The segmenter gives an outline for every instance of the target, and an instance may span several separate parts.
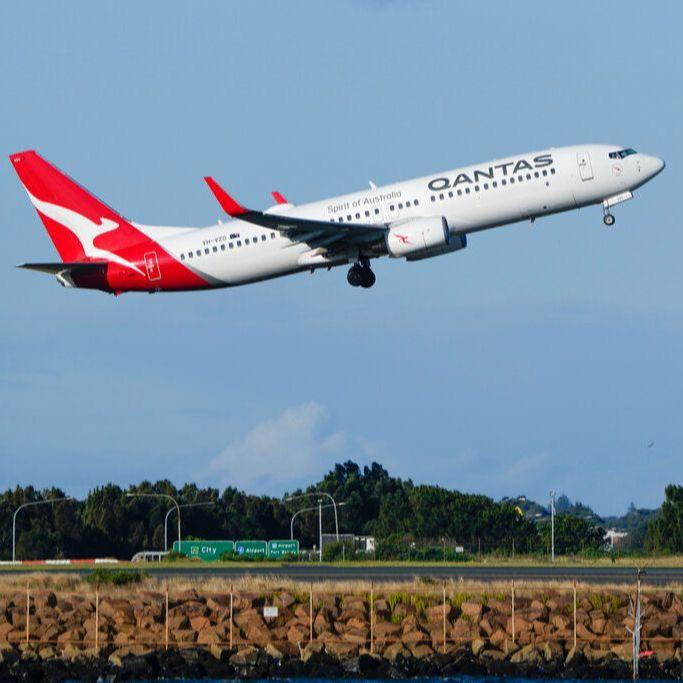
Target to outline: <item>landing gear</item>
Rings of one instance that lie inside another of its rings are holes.
[[[356,287],[370,288],[375,284],[376,278],[375,274],[371,269],[368,262],[365,262],[361,264],[354,264],[349,270],[347,274],[347,281],[351,286]]]
[[[614,225],[615,223],[615,216],[610,213],[605,213],[603,217],[603,221],[606,226],[610,227]]]

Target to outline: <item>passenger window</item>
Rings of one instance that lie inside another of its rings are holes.
[[[462,190],[460,189],[457,190],[457,195],[460,196],[462,196]]]
[[[554,174],[555,176],[556,170],[555,168],[551,168],[550,171],[550,172],[553,176]]]
[[[234,247],[234,246],[232,242],[230,242],[229,245],[229,249],[233,249]]]
[[[480,189],[479,185],[475,185],[475,192],[479,192],[480,190]]]
[[[532,176],[531,173],[527,173],[526,175],[526,179],[529,180],[533,177]]]
[[[535,173],[534,171],[534,176],[535,178],[539,178],[539,174],[537,170]]]
[[[495,188],[497,188],[497,181],[493,181],[492,183],[492,187]]]
[[[214,253],[217,253],[218,251],[218,250],[217,246],[214,246],[212,250],[213,250]]]
[[[524,178],[523,174],[522,176],[521,174],[519,177],[518,175],[517,181],[519,182],[523,182]]]
[[[275,231],[274,233],[273,231],[271,234],[271,239],[275,239],[276,235]],[[341,222],[341,217],[340,220]]]
[[[225,251],[225,243],[223,243],[220,245],[221,251]]]
[[[236,243],[237,247],[241,247],[242,246],[242,242],[239,240],[238,239]]]
[[[370,211],[366,210],[365,212],[365,216],[368,217],[370,217]]]
[[[501,185],[505,186],[506,184],[507,186],[507,182],[506,179],[502,179],[501,181]]]
[[[406,208],[410,208],[411,204],[410,200],[406,201]]]
[[[360,213],[356,213],[355,215],[356,219],[360,219]]]
[[[185,259],[185,255],[181,253],[180,258],[183,262]]]
[[[244,243],[245,241],[245,245],[249,245],[250,244],[250,240],[249,238],[245,238]]]
[[[453,193],[454,192],[450,191],[448,193],[449,198],[453,198]]]
[[[489,185],[488,183],[484,183],[484,190],[488,190],[489,189]]]
[[[466,189],[465,187],[465,192],[466,194],[470,194],[470,189],[468,186]]]
[[[351,215],[347,215],[347,221],[351,222],[350,221],[352,220],[352,216]]]
[[[375,208],[374,211],[375,214],[378,215],[379,215],[380,212],[378,208]]]
[[[192,251],[188,252],[188,258],[192,259],[194,255]]]
[[[431,201],[434,202],[435,200],[435,196],[433,195],[431,195]]]
[[[196,254],[198,257],[201,256],[201,250],[197,250],[196,253]]]
[[[393,205],[390,205],[390,210],[393,211],[395,210],[395,205],[391,204]]]
[[[265,240],[267,239],[265,234],[262,234],[261,237],[261,241],[263,242],[267,241]]]
[[[547,175],[547,170],[544,169],[542,172],[543,176],[547,176],[548,174]]]
[[[513,177],[510,178],[510,183],[513,184],[514,184],[515,180],[515,178]]]
[[[205,248],[204,253],[208,255],[209,253],[209,249],[207,248]]]
[[[415,205],[413,206],[418,206],[419,203],[417,199],[415,199],[413,203]]]

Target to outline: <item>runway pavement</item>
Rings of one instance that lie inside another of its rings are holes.
[[[395,565],[357,566],[351,565],[337,566],[323,564],[319,565],[245,566],[232,566],[224,564],[207,564],[192,566],[141,564],[135,566],[160,579],[174,577],[197,578],[217,577],[236,578],[247,576],[271,576],[312,582],[330,580],[410,581],[417,577],[427,577],[437,580],[457,580],[504,581],[514,579],[518,581],[574,581],[597,583],[634,583],[636,570],[634,566],[560,566],[495,566],[477,565],[415,566]],[[657,585],[675,583],[683,584],[683,567],[648,567],[644,565],[646,572],[642,579],[646,584]],[[88,574],[92,568],[64,567],[54,571],[69,573]],[[5,569],[1,573],[27,573],[26,569]],[[38,568],[34,571],[45,571]]]

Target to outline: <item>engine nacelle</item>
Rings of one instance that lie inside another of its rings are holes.
[[[421,219],[411,219],[391,227],[386,236],[386,242],[387,250],[390,256],[396,258],[404,257],[408,260],[419,260],[462,249],[466,246],[466,235],[451,236],[447,221],[442,217],[429,217]]]

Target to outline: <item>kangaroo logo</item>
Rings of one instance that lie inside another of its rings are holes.
[[[406,245],[410,243],[409,239],[407,235],[402,235],[397,233],[393,233],[393,234],[401,243]]]
[[[101,217],[99,224],[72,210],[58,205],[40,200],[27,191],[31,202],[39,212],[73,232],[81,243],[85,255],[91,258],[101,258],[118,263],[137,272],[145,278],[145,275],[137,266],[114,253],[95,246],[93,241],[99,236],[117,229],[120,225],[115,221]]]

